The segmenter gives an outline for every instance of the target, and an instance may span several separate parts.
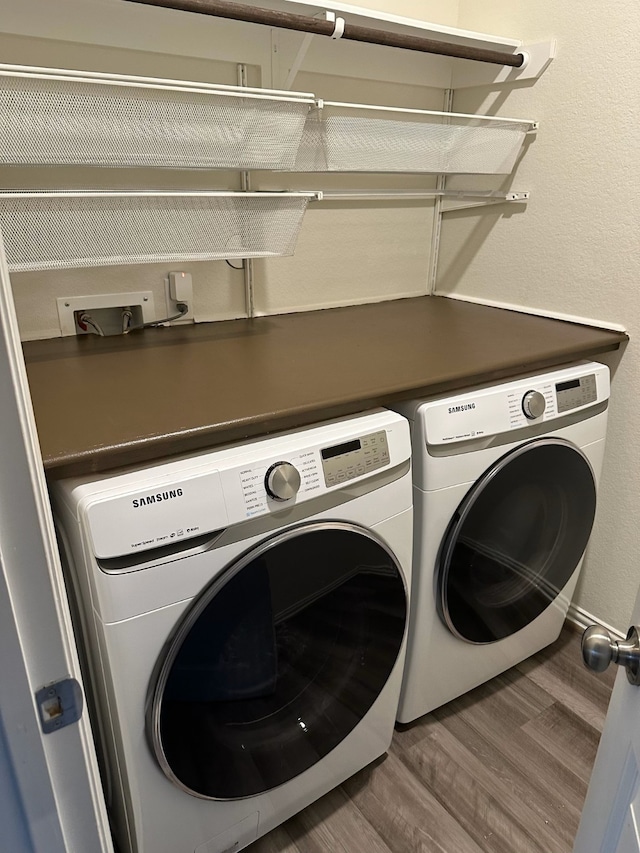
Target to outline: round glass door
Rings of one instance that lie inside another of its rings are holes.
[[[579,449],[564,440],[540,439],[524,445],[500,459],[476,482],[456,511],[441,546],[437,568],[437,598],[440,616],[455,635],[472,643],[489,643],[511,635],[530,623],[555,600],[574,572],[584,552],[593,524],[596,502],[595,480],[589,462]]]
[[[309,523],[272,537],[231,565],[198,599],[172,636],[152,691],[147,727],[152,746],[166,776],[189,793],[211,799],[234,799],[255,795],[285,783],[319,761],[355,728],[379,696],[397,660],[406,625],[406,594],[398,562],[382,540],[364,528],[344,523]]]

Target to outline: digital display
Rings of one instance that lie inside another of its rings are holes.
[[[380,430],[373,433],[362,435],[357,439],[320,449],[321,461],[326,486],[329,488],[343,484],[352,479],[370,474],[377,470],[390,464],[390,456],[386,430]]]
[[[556,384],[556,391],[560,392],[581,387],[580,386],[580,379],[576,379]]]
[[[356,451],[361,449],[361,444],[360,440],[354,440],[342,444],[327,448],[321,449],[321,456],[324,461],[350,452]]]
[[[572,410],[597,402],[597,392],[596,379],[594,374],[589,374],[575,379],[562,382],[556,384],[557,408],[558,414],[563,414]]]

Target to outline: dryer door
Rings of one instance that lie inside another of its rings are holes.
[[[147,724],[152,747],[165,774],[184,791],[204,798],[228,799],[252,796],[285,783],[319,761],[356,727],[380,694],[398,658],[406,626],[406,591],[398,562],[381,539],[362,527],[338,522],[312,523],[292,528],[262,543],[229,567],[194,603],[170,640],[152,689]]]
[[[452,632],[461,639],[478,644],[493,642],[513,634],[531,622],[555,600],[578,566],[592,529],[596,503],[595,479],[589,462],[577,447],[561,439],[539,439],[526,444],[501,458],[481,477],[467,494],[454,515],[441,546],[437,567],[437,598],[440,616]]]

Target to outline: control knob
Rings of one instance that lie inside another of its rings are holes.
[[[269,496],[278,501],[285,501],[289,500],[295,496],[299,490],[301,483],[301,478],[297,469],[290,463],[286,461],[279,461],[270,466],[265,476],[265,487]]]
[[[531,390],[526,393],[522,400],[522,409],[525,415],[529,419],[536,419],[542,416],[546,407],[546,401],[544,395],[537,391]]]

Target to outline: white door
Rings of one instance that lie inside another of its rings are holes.
[[[0,825],[3,829],[0,848],[23,853],[106,853],[113,851],[86,707],[78,721],[62,726],[63,710],[68,698],[57,684],[81,679],[26,377],[4,249],[0,235],[0,688],[2,699],[0,705]],[[42,704],[36,694],[45,686],[47,698]],[[57,701],[58,692],[66,698]]]
[[[574,853],[640,853],[640,687],[630,683],[624,667],[620,666],[616,679],[574,847]],[[632,615],[633,625],[640,625],[640,593]],[[636,661],[635,672],[639,669]]]

